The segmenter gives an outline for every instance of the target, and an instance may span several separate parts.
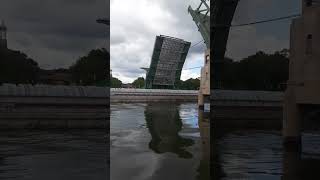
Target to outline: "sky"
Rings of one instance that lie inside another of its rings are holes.
[[[32,58],[37,61],[40,67],[45,69],[66,68],[73,64],[78,58],[87,54],[90,50],[104,47],[108,48],[109,27],[96,23],[96,18],[106,17],[110,16],[109,0],[1,0],[0,7],[0,19],[4,20],[8,29],[8,46],[10,49],[22,51]]]
[[[268,53],[273,53],[274,51],[278,51],[284,48],[289,48],[289,44],[290,30],[291,18],[286,20],[277,21],[273,22],[241,27],[235,27],[231,28],[228,41],[226,56],[231,58],[235,60],[240,60],[259,51],[264,51]],[[238,5],[234,17],[232,24],[240,24],[253,22],[287,16],[294,14],[300,14],[301,10],[300,6],[301,0],[241,0]]]
[[[130,0],[111,0],[111,39],[110,43],[112,76],[118,78],[125,83],[130,83],[138,77],[145,77],[145,71],[139,68],[144,67],[149,67],[155,39],[157,35],[165,35],[179,38],[192,43],[192,45],[202,40],[203,39],[194,22],[191,16],[188,12],[188,6],[192,5],[193,9],[197,5],[198,0],[138,0],[134,1]],[[184,65],[184,69],[202,66],[204,61],[204,54],[206,47],[204,43],[202,43],[190,49]],[[200,73],[200,68],[196,69],[182,71],[181,79],[184,80],[191,78],[198,78]]]
[[[162,34],[181,38],[194,44],[202,38],[196,26],[187,10],[188,6],[196,7],[200,1],[196,0],[138,0],[134,1],[130,0],[111,0],[111,39],[110,43],[111,53],[111,67],[113,76],[118,78],[128,84],[138,77],[145,77],[145,72],[139,67],[149,67],[155,39],[156,36]],[[289,35],[290,19],[282,21],[259,25],[234,28],[231,29],[227,47],[226,56],[238,61],[261,50],[269,53],[289,47]],[[300,0],[241,0],[237,8],[234,18],[233,24],[240,24],[298,13],[300,13]],[[205,48],[203,43],[191,49],[184,64],[184,69],[201,66],[203,65],[203,59]],[[200,69],[182,70],[181,80],[185,80],[191,78],[196,78],[200,76]]]
[[[189,5],[194,8],[199,4],[199,0],[72,0],[1,0],[0,11],[0,19],[5,20],[8,28],[8,45],[10,49],[20,50],[39,63],[40,67],[45,69],[66,68],[73,64],[78,58],[85,55],[92,49],[105,47],[110,50],[111,57],[110,62],[113,75],[128,84],[138,77],[145,77],[145,72],[139,67],[149,67],[154,43],[156,36],[161,34],[181,38],[194,44],[202,40],[201,35],[187,10]],[[227,47],[226,56],[239,60],[261,50],[271,53],[284,48],[288,48],[290,19],[277,22],[241,27],[235,27],[231,29]],[[245,23],[293,14],[300,13],[300,0],[241,0],[235,14],[233,24]],[[183,69],[201,66],[203,65],[204,52],[206,48],[204,42],[190,49]],[[201,70],[199,69],[183,70],[181,79],[198,78]],[[95,23],[96,18],[111,16],[111,27]]]

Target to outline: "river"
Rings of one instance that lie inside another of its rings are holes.
[[[3,180],[89,180],[102,180],[109,179],[108,155],[107,132],[99,130],[67,130],[33,131],[11,130],[13,131],[4,131],[0,132],[0,179]]]
[[[280,131],[272,130],[238,130],[236,131],[228,132],[221,135],[216,139],[217,153],[216,162],[219,166],[214,173],[216,173],[215,179],[228,180],[244,179],[247,180],[295,180],[320,179],[320,135],[319,131],[311,131],[303,133],[302,140],[302,147],[300,150],[286,149],[282,146],[282,136]]]
[[[209,180],[209,129],[207,116],[207,112],[199,112],[196,104],[180,104],[168,103],[146,104],[143,103],[139,104],[111,104],[111,132],[110,136],[111,142],[111,180],[176,180],[180,179],[189,180]],[[199,126],[202,127],[200,131]]]

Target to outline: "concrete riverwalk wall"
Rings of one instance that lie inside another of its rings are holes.
[[[198,95],[198,91],[188,90],[176,90],[154,89],[133,89],[115,88],[111,88],[111,100],[110,98],[111,103],[124,103],[145,102],[197,102]]]
[[[0,87],[0,129],[21,128],[107,128],[109,123],[107,120],[109,116],[109,88],[84,86],[70,86],[30,85],[19,85],[5,84]]]

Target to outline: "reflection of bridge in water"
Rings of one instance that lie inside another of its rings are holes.
[[[184,137],[179,134],[182,130],[184,125],[180,116],[179,111],[179,104],[171,103],[172,104],[164,103],[149,103],[146,108],[144,113],[147,127],[151,135],[151,140],[149,143],[149,148],[153,151],[158,154],[169,153],[173,153],[184,159],[191,159],[195,155],[189,152],[188,148],[194,145],[195,141],[191,138]],[[198,124],[200,132],[201,142],[201,154],[200,161],[199,165],[197,169],[197,179],[202,180],[210,180],[210,126],[209,120],[210,116],[208,111],[198,110]]]

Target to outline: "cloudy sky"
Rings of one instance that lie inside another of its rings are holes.
[[[156,36],[161,34],[175,37],[183,39],[192,43],[198,42],[202,40],[201,34],[199,32],[190,15],[187,10],[190,3],[193,7],[197,5],[198,0],[141,0],[131,1],[133,0],[111,0],[111,39],[110,43],[111,57],[111,67],[113,76],[118,78],[124,82],[128,83],[141,76],[145,77],[145,71],[140,69],[140,67],[149,67],[151,60],[151,56]],[[190,50],[183,68],[197,67],[203,64],[204,51],[207,50],[203,42]],[[191,70],[183,70],[181,78],[184,80],[192,77],[195,78],[199,77],[200,69],[195,69]]]
[[[114,76],[125,82],[131,82],[138,77],[145,76],[145,72],[139,67],[148,67],[150,63],[155,37],[160,34],[172,36],[194,43],[199,42],[202,38],[187,10],[188,6],[197,7],[199,0],[110,0],[65,0],[1,0],[0,11],[0,19],[4,19],[8,27],[8,44],[9,48],[22,51],[38,62],[42,68],[50,69],[70,66],[77,58],[86,54],[92,49],[110,45],[111,57],[111,66]],[[226,55],[237,60],[252,54],[259,50],[270,52],[284,48],[288,48],[290,20],[285,20],[276,22],[243,27],[235,27],[231,29]],[[300,0],[241,0],[235,15],[233,24],[245,23],[298,13],[300,12]],[[203,55],[206,46],[202,43],[190,50],[183,69],[201,66],[203,62]],[[199,77],[200,68],[182,71],[182,80]],[[108,17],[110,12],[111,18],[111,29],[109,34],[108,27],[98,24],[94,21],[100,17]],[[111,34],[111,39],[107,38]]]
[[[195,8],[198,4],[199,0],[133,0],[111,0],[111,67],[114,76],[127,83],[132,81],[138,77],[145,76],[145,72],[139,67],[148,67],[151,60],[151,56],[156,35],[162,34],[177,37],[195,43],[202,39],[191,17],[186,10],[190,4]],[[233,28],[231,29],[226,55],[237,60],[252,54],[259,50],[270,52],[288,47],[289,27],[291,21],[288,20],[272,23],[252,26]],[[233,24],[252,22],[258,20],[272,18],[300,12],[300,0],[241,0],[236,12]],[[203,65],[203,53],[206,48],[203,43],[191,49],[185,63],[184,68],[196,67]],[[199,77],[200,68],[191,70],[183,70],[182,75],[182,80]]]
[[[226,56],[230,57],[236,60],[239,60],[260,50],[270,53],[274,52],[274,51],[289,47],[289,43],[290,27],[291,20],[289,19],[269,23],[259,24],[251,26],[237,27],[231,28],[227,49]],[[300,13],[301,0],[241,0],[237,8],[234,18],[233,24],[240,24],[262,20],[277,18]]]
[[[108,35],[108,27],[95,22],[97,18],[109,16],[109,0],[1,0],[0,7],[0,19],[4,20],[8,29],[8,48],[22,51],[39,63],[42,68],[49,69],[67,67],[74,63],[78,57],[85,55],[92,49],[106,46],[106,38]]]

